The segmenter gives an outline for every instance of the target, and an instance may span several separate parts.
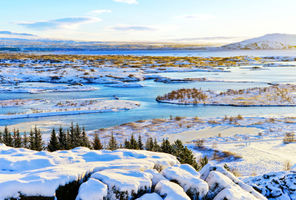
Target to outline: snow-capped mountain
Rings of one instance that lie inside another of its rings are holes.
[[[259,37],[246,40],[236,43],[234,43],[222,46],[222,48],[231,49],[292,49],[296,48],[296,34],[283,34],[275,33],[273,34],[269,34]]]

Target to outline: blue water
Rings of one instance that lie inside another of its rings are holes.
[[[113,126],[128,122],[156,118],[167,118],[171,116],[186,116],[215,117],[232,116],[240,114],[250,116],[260,116],[269,114],[276,115],[282,115],[296,113],[296,107],[242,107],[220,106],[205,106],[177,105],[158,103],[155,100],[156,97],[180,88],[190,88],[194,87],[204,89],[209,89],[217,91],[221,91],[229,89],[241,89],[253,87],[262,87],[267,86],[267,83],[294,83],[296,79],[296,67],[278,67],[264,68],[264,70],[254,70],[250,66],[229,68],[230,72],[197,72],[175,73],[163,73],[159,75],[174,78],[182,78],[189,77],[193,78],[204,77],[211,80],[240,81],[248,81],[246,82],[201,82],[168,84],[156,82],[151,80],[140,82],[145,86],[142,88],[118,88],[106,87],[100,84],[92,84],[91,86],[99,88],[95,91],[81,92],[67,92],[53,93],[31,94],[9,93],[1,93],[0,100],[21,98],[28,99],[36,98],[47,99],[59,99],[100,98],[113,99],[115,94],[119,99],[140,101],[141,105],[139,108],[128,111],[77,115],[34,118],[19,119],[9,120],[0,120],[0,126],[8,125],[12,125],[25,122],[44,121],[57,121],[68,124],[72,122],[81,124],[89,130]],[[214,51],[207,52],[203,51],[140,51],[129,51],[134,55],[159,55],[182,56],[218,56],[243,55],[268,56],[291,56],[296,55],[296,51],[224,51],[220,52]],[[11,112],[21,112],[22,108],[1,108],[0,114]],[[97,54],[123,54],[123,52],[116,51],[112,52],[101,52],[95,52]],[[87,52],[77,52],[75,54],[87,54]],[[90,54],[94,54],[94,52],[88,52]],[[70,54],[71,52],[63,52]],[[37,85],[39,83],[31,83]]]

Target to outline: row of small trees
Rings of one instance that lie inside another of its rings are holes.
[[[101,142],[98,134],[95,134],[93,139],[91,142],[89,139],[84,128],[80,128],[77,123],[74,127],[73,122],[69,128],[70,129],[64,130],[61,126],[58,130],[52,129],[50,140],[46,146],[41,136],[41,131],[36,127],[30,131],[29,137],[25,131],[21,137],[19,130],[15,130],[11,133],[6,126],[4,132],[0,132],[0,143],[3,143],[9,146],[18,148],[21,147],[39,151],[47,149],[49,151],[66,150],[81,146],[86,147],[97,150],[105,149],[114,150],[121,148],[129,149],[144,150],[152,151],[157,152],[162,152],[174,155],[180,162],[192,165],[196,169],[198,170],[206,164],[207,164],[207,158],[202,158],[198,164],[196,160],[192,151],[182,144],[181,140],[177,140],[171,144],[168,139],[163,139],[160,145],[155,138],[149,137],[144,145],[140,134],[137,139],[132,134],[130,138],[125,140],[123,144],[119,144],[113,134],[110,135],[109,142],[104,146]]]

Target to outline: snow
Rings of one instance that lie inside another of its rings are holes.
[[[294,171],[284,171],[280,172],[273,172],[265,174],[259,176],[244,178],[244,182],[253,186],[254,187],[264,195],[267,197],[271,199],[278,200],[291,200],[296,199],[296,172]]]
[[[190,192],[191,194],[195,194],[197,195],[193,198],[201,199],[205,197],[205,196],[208,192],[209,188],[207,183],[199,178],[199,173],[198,173],[189,165],[185,164],[183,165],[177,165],[170,167],[169,167],[162,171],[162,173],[168,180],[172,180],[176,181],[181,185],[185,192]]]
[[[107,197],[107,185],[106,185],[98,180],[91,178],[86,182],[85,182],[80,186],[78,195],[76,198],[76,200],[105,200],[103,199]]]
[[[135,199],[138,200],[162,200],[162,198],[156,193],[147,193],[145,194],[139,198]]]
[[[190,199],[184,191],[182,187],[181,187],[177,184],[166,180],[162,180],[156,185],[155,190],[160,196],[164,197],[165,200],[177,200],[175,199],[182,200],[190,200]]]
[[[142,151],[123,150],[109,151],[97,151],[82,147],[76,148],[72,150],[52,152],[43,151],[39,152],[21,148],[17,149],[0,144],[0,199],[2,200],[6,198],[19,196],[20,194],[35,196],[54,196],[56,189],[60,186],[79,179],[89,173],[97,172],[106,170],[110,175],[115,174],[122,177],[130,177],[130,180],[137,180],[140,185],[135,187],[133,183],[131,189],[141,188],[139,186],[150,186],[152,183],[152,174],[141,172],[149,169],[153,169],[155,165],[160,165],[165,168],[179,163],[175,157],[167,154]],[[92,181],[90,185],[94,185]]]
[[[56,116],[67,115],[86,114],[90,113],[113,112],[133,109],[140,106],[140,102],[125,100],[107,100],[94,98],[92,99],[87,99],[65,100],[60,101],[58,100],[53,100],[31,99],[20,99],[4,100],[0,101],[0,106],[4,107],[21,106],[27,109],[25,112],[19,113],[1,114],[0,119],[13,119],[28,118],[41,117]]]
[[[259,37],[242,41],[242,42],[235,43],[223,46],[223,48],[232,49],[288,49],[292,47],[290,46],[296,46],[296,35],[290,34],[283,34],[275,33],[273,34],[269,34]]]
[[[251,187],[240,180],[231,173],[225,169],[225,168],[218,165],[214,165],[208,164],[202,168],[200,172],[201,176],[200,174],[201,179],[205,180],[209,185],[210,192],[209,193],[210,196],[215,197],[214,199],[224,199],[224,197],[227,199],[236,199],[236,196],[239,199],[258,199],[265,200],[266,198]],[[237,195],[238,190],[240,196],[238,196]],[[230,198],[234,193],[234,197]]]
[[[85,180],[80,186],[76,200],[108,199],[113,200],[122,198],[127,199],[152,200],[163,199],[169,200],[210,199],[249,199],[266,200],[263,196],[252,188],[251,185],[266,195],[287,195],[287,190],[279,191],[279,188],[288,188],[290,196],[294,195],[295,183],[296,177],[295,172],[285,172],[269,174],[261,176],[245,178],[244,182],[220,165],[206,164],[199,173],[190,166],[186,164],[180,164],[174,156],[163,153],[152,152],[141,150],[127,150],[121,149],[114,151],[103,150],[99,151],[89,149],[84,147],[80,147],[70,150],[51,152],[44,151],[38,152],[26,149],[18,148],[13,148],[0,144],[0,200],[13,197],[17,199],[20,195],[33,196],[54,197],[58,187],[74,181]]]
[[[150,191],[152,186],[152,175],[148,173],[143,172],[134,170],[122,169],[124,170],[116,169],[107,169],[94,173],[91,177],[102,181],[103,182],[108,185],[109,190],[108,193],[108,198],[114,199],[118,198],[117,193],[123,193],[126,197],[130,197],[131,196],[135,193],[136,194],[141,191]]]
[[[22,83],[17,85],[13,84],[4,84],[0,85],[0,93],[30,93],[32,94],[50,92],[76,92],[91,91],[99,89],[94,87],[89,86],[79,85],[70,85],[62,84],[56,85],[48,83],[40,83],[36,84],[30,83]]]
[[[227,90],[226,92],[218,93],[210,90],[204,91],[198,90],[194,88],[192,89],[180,89],[156,98],[156,101],[163,103],[180,104],[210,105],[221,106],[296,106],[296,85],[288,84],[278,84],[263,88],[258,87],[239,90]],[[199,97],[203,94],[203,98]]]

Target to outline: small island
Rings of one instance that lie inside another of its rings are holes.
[[[230,89],[224,92],[218,93],[210,90],[204,91],[203,90],[194,88],[190,89],[183,89],[175,90],[169,93],[162,96],[158,96],[155,100],[162,103],[183,104],[190,104],[197,105],[201,104],[206,105],[236,106],[296,106],[296,85],[288,84],[278,84],[262,88],[258,87],[245,89],[235,90]]]

